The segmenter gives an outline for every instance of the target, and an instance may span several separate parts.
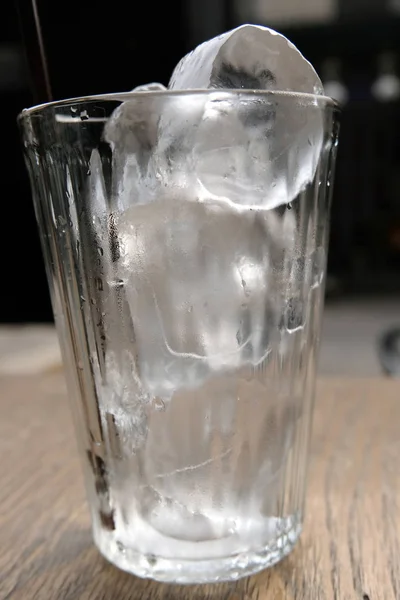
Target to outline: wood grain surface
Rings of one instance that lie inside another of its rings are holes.
[[[102,559],[92,544],[81,474],[63,380],[60,375],[0,379],[0,464],[1,468],[0,501],[0,600],[29,600],[306,600],[400,600],[400,383],[381,379],[347,380],[328,380],[319,382],[314,424],[306,525],[299,544],[293,553],[279,565],[258,575],[237,583],[212,586],[171,586],[138,579],[119,571]]]

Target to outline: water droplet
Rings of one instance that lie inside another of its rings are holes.
[[[70,107],[71,113],[76,114],[77,112],[77,107],[73,106]]]
[[[84,121],[89,119],[88,113],[87,110],[84,110],[80,112],[80,117],[81,121]]]
[[[102,247],[98,247],[98,252],[100,256],[103,256],[104,255],[104,251]]]
[[[292,209],[292,204],[290,201],[287,205],[287,209],[290,210]]]
[[[97,302],[95,298],[91,298],[90,301],[92,305],[96,305]]]
[[[122,542],[118,541],[116,542],[116,546],[119,552],[122,552],[120,553],[124,554],[126,553],[126,549]]]
[[[103,291],[103,282],[102,278],[98,277],[95,280],[95,284],[98,291]]]
[[[83,370],[84,368],[83,362],[80,359],[77,364],[77,366],[79,370]]]
[[[67,222],[65,218],[61,215],[58,216],[58,221],[60,225],[60,226],[65,227],[67,224]]]
[[[91,174],[91,170],[92,169],[88,168],[86,174],[88,176],[92,175]]]
[[[82,302],[86,302],[86,298],[82,295],[81,294],[80,298]]]
[[[165,405],[164,401],[160,398],[156,397],[153,402],[154,409],[157,411],[161,412],[165,411]]]

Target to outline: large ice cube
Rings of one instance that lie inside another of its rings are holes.
[[[311,182],[315,174],[321,152],[323,133],[322,111],[316,98],[305,99],[301,94],[273,95],[252,94],[234,95],[217,91],[206,99],[200,95],[192,112],[193,98],[184,96],[179,100],[186,118],[169,114],[174,108],[173,103],[161,119],[158,150],[161,154],[174,149],[171,171],[188,171],[211,194],[227,198],[235,204],[272,208],[291,201]],[[319,94],[324,93],[321,81],[312,66],[285,37],[265,27],[245,25],[202,44],[180,61],[172,76],[169,86],[172,90],[194,88],[225,88],[263,90],[273,90]],[[198,114],[203,101],[203,113]]]
[[[172,75],[169,85],[170,89],[220,88],[277,90],[319,94],[323,94],[323,86],[313,67],[287,38],[273,30],[266,27],[246,24],[203,43],[187,55],[179,62]]]
[[[250,208],[270,209],[290,202],[296,198],[314,178],[318,164],[323,142],[323,114],[317,100],[311,102],[300,95],[261,96],[247,93],[233,95],[223,91],[216,91],[206,96],[180,96],[167,104],[159,122],[159,138],[154,158],[158,171],[168,185],[190,186],[205,189],[206,194],[218,196],[222,201]]]
[[[179,389],[194,388],[205,381],[214,373],[224,373],[247,364],[258,365],[270,352],[270,332],[276,325],[279,286],[274,280],[277,265],[281,263],[282,257],[278,251],[284,243],[285,222],[267,221],[264,214],[253,211],[244,211],[210,199],[206,201],[192,197],[193,190],[185,192],[168,190],[168,194],[160,194],[159,199],[149,204],[133,206],[120,217],[118,227],[121,254],[119,272],[129,305],[135,336],[138,375],[147,393],[166,399]],[[275,236],[267,234],[269,226],[274,230]]]

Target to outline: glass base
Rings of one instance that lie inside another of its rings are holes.
[[[168,559],[154,555],[144,555],[125,547],[98,531],[93,534],[96,545],[103,556],[110,562],[119,568],[125,571],[142,578],[147,578],[162,582],[181,584],[195,584],[233,581],[256,573],[275,564],[289,554],[295,545],[301,532],[301,522],[293,523],[293,528],[274,540],[274,543],[260,549],[223,558],[199,560]]]

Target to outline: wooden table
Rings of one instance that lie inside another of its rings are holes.
[[[92,543],[80,469],[63,381],[60,373],[31,377],[1,377],[0,382],[0,466],[0,600],[262,600],[285,599],[308,600],[400,600],[400,383],[383,379],[347,380],[323,380],[319,382],[312,449],[306,526],[301,541],[293,553],[279,565],[258,575],[234,584],[184,587],[164,585],[135,578],[119,571],[101,558]]]

